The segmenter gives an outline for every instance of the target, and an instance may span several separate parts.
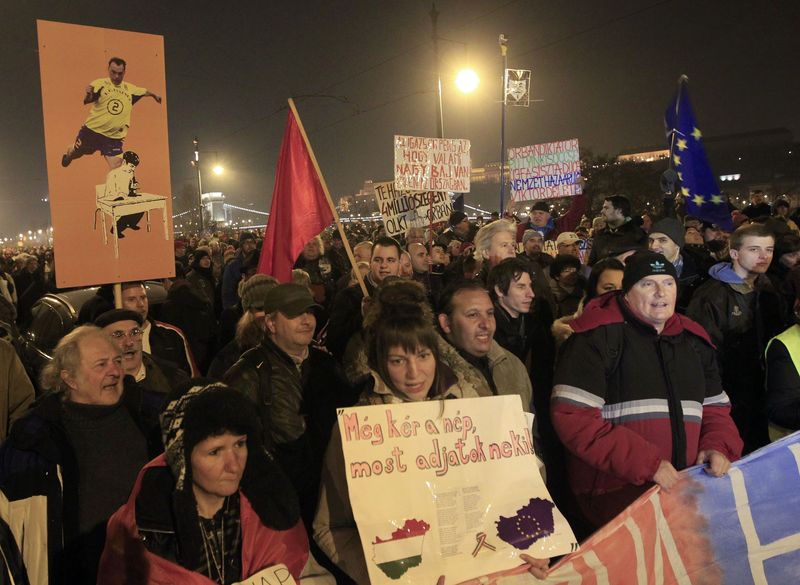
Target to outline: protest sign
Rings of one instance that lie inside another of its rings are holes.
[[[234,585],[297,585],[297,582],[284,563],[266,568],[244,580],[233,584]]]
[[[800,507],[800,432],[763,448],[733,464],[727,475],[720,478],[712,477],[699,466],[683,471],[679,482],[667,492],[656,486],[652,488],[582,544],[580,551],[565,557],[551,569],[543,582],[529,577],[525,582],[532,584],[567,585],[578,583],[612,583],[616,585],[637,585],[654,582],[669,585],[709,583],[724,585],[743,585],[800,583],[800,527],[796,512]],[[512,580],[500,579],[499,585],[511,585]]]
[[[429,138],[395,135],[394,139],[395,157],[395,189],[402,191],[448,191],[465,193],[470,191],[470,174],[471,170],[470,141],[465,139],[451,139]]]
[[[410,227],[426,227],[430,224],[447,221],[453,209],[448,193],[439,191],[431,192],[420,192],[396,191],[393,182],[382,182],[374,184],[376,200],[384,221],[384,225],[389,236],[405,234]],[[430,213],[431,207],[433,211],[432,217]]]
[[[579,144],[577,139],[508,149],[508,156],[510,172],[511,200],[517,202],[572,196],[582,193],[581,183]]]
[[[166,277],[175,275],[164,53],[163,36],[37,20],[47,172],[54,239],[57,284],[58,288]]]
[[[349,495],[372,583],[433,583],[443,574],[451,584],[521,565],[519,554],[524,552],[543,559],[578,549],[572,531],[559,511],[555,508],[538,470],[530,429],[517,395],[481,398],[382,405],[343,409],[338,412]]]

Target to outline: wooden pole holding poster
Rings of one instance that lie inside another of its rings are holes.
[[[115,308],[119,309],[122,308],[122,287],[121,283],[115,283],[113,286],[114,304]]]
[[[349,259],[355,271],[355,274],[364,297],[369,297],[363,278],[358,270],[354,255],[351,248],[339,216],[332,199],[328,188],[310,143],[293,99],[289,97],[288,102],[289,106],[297,121],[298,127],[305,144],[316,173],[318,177],[338,230]]]

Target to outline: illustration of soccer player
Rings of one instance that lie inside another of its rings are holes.
[[[74,143],[68,148],[61,161],[63,167],[69,166],[72,161],[82,156],[91,154],[99,150],[104,157],[111,170],[122,165],[123,141],[127,135],[130,126],[132,107],[141,97],[151,97],[160,105],[162,100],[159,95],[125,81],[126,63],[122,58],[112,57],[108,64],[108,77],[94,80],[87,88],[83,103],[93,105],[84,124],[80,129]]]

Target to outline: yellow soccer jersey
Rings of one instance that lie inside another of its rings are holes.
[[[109,138],[122,139],[126,137],[130,125],[131,115],[134,99],[143,96],[147,90],[124,81],[119,86],[115,86],[108,77],[92,81],[91,86],[95,94],[99,94],[93,105],[85,124],[90,129]]]

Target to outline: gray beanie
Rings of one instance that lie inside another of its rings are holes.
[[[649,232],[650,234],[657,233],[661,233],[669,237],[679,248],[683,248],[685,241],[685,229],[681,223],[675,218],[668,217],[660,220],[653,224]]]

